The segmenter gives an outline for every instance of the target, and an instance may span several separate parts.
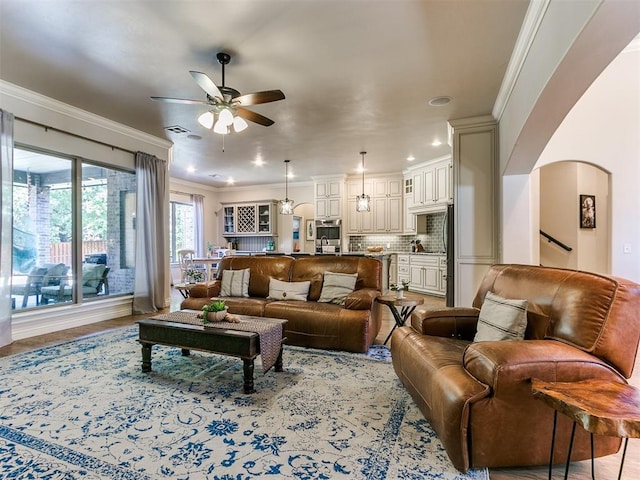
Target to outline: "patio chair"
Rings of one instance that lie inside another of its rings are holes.
[[[23,296],[22,308],[26,308],[29,297],[35,295],[36,299],[36,305],[39,305],[40,301],[40,293],[44,277],[47,272],[48,268],[42,266],[40,267],[33,267],[29,272],[26,280],[24,284],[13,284],[11,290],[11,295]]]
[[[82,298],[88,298],[97,296],[101,294],[109,295],[108,275],[110,268],[102,264],[83,264],[82,275]],[[72,282],[62,282],[59,286],[47,287],[41,288],[41,302],[47,305],[49,301],[62,302],[72,301]]]

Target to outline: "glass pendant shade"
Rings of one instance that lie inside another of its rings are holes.
[[[370,210],[370,196],[363,193],[361,196],[357,196],[356,199],[356,211],[359,212],[369,212]]]
[[[362,156],[361,171],[362,169],[362,195],[356,197],[356,212],[370,212],[370,196],[365,194],[364,174],[365,168],[365,164],[364,157],[367,152],[359,152]]]
[[[279,213],[283,215],[292,215],[293,213],[293,200],[287,198],[284,200],[280,200],[279,203]]]
[[[214,114],[210,111],[208,111],[198,117],[198,122],[204,127],[208,129],[211,129],[213,125],[214,121]]]
[[[223,124],[225,126],[229,126],[233,124],[234,123],[234,119],[233,115],[228,109],[224,108],[224,109],[220,111],[218,118],[218,122]]]
[[[291,160],[284,160],[285,166],[285,199],[279,201],[279,213],[283,215],[293,215],[293,205],[294,201],[288,198],[288,165]]]
[[[248,126],[247,122],[242,118],[238,116],[236,116],[233,121],[234,131],[236,132],[240,132],[246,129]]]
[[[215,123],[213,130],[216,133],[224,135],[228,133],[228,126],[219,120]]]

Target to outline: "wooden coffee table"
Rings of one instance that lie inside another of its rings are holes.
[[[151,358],[152,346],[156,344],[181,348],[183,356],[188,356],[191,349],[203,351],[240,358],[243,360],[244,393],[254,393],[254,360],[260,353],[259,334],[254,332],[207,327],[196,325],[149,318],[138,321],[139,329],[139,342],[142,346],[142,372],[151,372]],[[284,337],[284,330],[287,320],[269,319],[239,315],[240,319],[257,319],[281,323]],[[282,344],[274,367],[276,372],[282,372]]]

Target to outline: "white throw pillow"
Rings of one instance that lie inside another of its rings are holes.
[[[307,301],[308,294],[311,281],[291,282],[282,281],[272,278],[270,278],[268,299],[281,300]]]
[[[524,338],[527,322],[527,300],[523,300],[505,299],[491,292],[487,292],[480,311],[474,342],[487,341],[512,340],[520,340]]]
[[[355,286],[357,279],[357,273],[349,274],[330,272],[325,272],[323,280],[323,285],[320,297],[317,302],[332,303],[342,305],[344,304],[347,296],[354,291]]]
[[[220,294],[221,297],[249,297],[248,290],[250,275],[250,268],[240,270],[224,270],[222,276]]]

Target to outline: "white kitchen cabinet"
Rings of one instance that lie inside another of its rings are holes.
[[[425,165],[411,172],[410,176],[412,187],[412,205],[409,207],[411,211],[428,212],[429,210],[440,209],[452,201],[452,190],[451,185],[452,177],[451,173],[452,165],[450,158]]]
[[[409,255],[409,272],[410,290],[435,295],[444,295],[446,291],[446,257],[435,255]],[[443,274],[444,276],[444,289],[443,286]],[[444,258],[444,264],[440,262]],[[444,270],[441,266],[444,265]]]
[[[404,204],[403,215],[404,219],[403,224],[403,234],[416,234],[417,230],[416,215],[412,213],[411,208],[413,205],[413,176],[408,176],[404,178]]]
[[[372,199],[373,221],[373,229],[375,233],[402,233],[402,219],[403,215],[402,204],[402,197],[375,197]]]
[[[230,204],[223,204],[223,236],[273,236],[277,235],[277,223],[276,206],[277,202],[274,200],[259,202],[245,202]]]
[[[397,254],[397,278],[395,283],[399,285],[404,281],[410,282],[410,256],[407,254]]]
[[[342,217],[342,201],[343,179],[328,179],[323,181],[316,181],[315,186],[315,218],[322,219],[337,219]]]
[[[393,178],[377,178],[373,179],[373,197],[401,197],[403,193],[403,179],[399,177]]]
[[[390,254],[389,257],[389,285],[393,283],[397,284],[398,280],[398,265],[397,254]]]
[[[350,197],[347,203],[347,223],[346,228],[347,234],[356,235],[373,233],[373,211],[365,212],[356,212],[356,199],[354,195],[353,199]]]

